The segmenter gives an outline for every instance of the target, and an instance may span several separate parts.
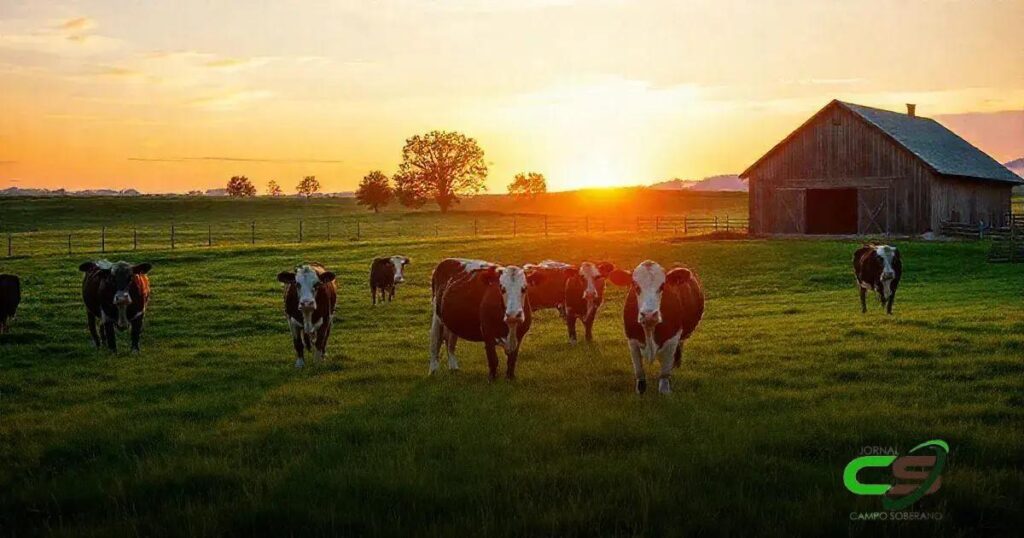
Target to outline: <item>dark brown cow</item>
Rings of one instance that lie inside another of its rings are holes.
[[[603,302],[604,280],[614,269],[614,265],[607,262],[598,263],[584,262],[577,266],[550,260],[546,260],[537,265],[526,265],[527,272],[535,272],[543,276],[543,282],[538,286],[529,287],[530,301],[534,311],[550,308],[556,308],[566,323],[570,343],[575,344],[577,340],[576,325],[577,320],[582,321],[585,329],[585,339],[592,342],[592,328],[599,308]]]
[[[379,291],[381,302],[392,301],[395,295],[395,290],[397,285],[404,282],[404,268],[412,261],[407,257],[401,256],[375,258],[371,264],[369,280],[372,304],[376,305]]]
[[[491,381],[497,378],[498,367],[497,347],[501,346],[505,351],[507,362],[506,377],[514,380],[516,363],[521,343],[531,325],[531,310],[527,291],[528,285],[539,283],[543,277],[535,274],[529,275],[521,268],[514,266],[499,266],[477,260],[448,259],[441,262],[435,270],[432,280],[433,300],[433,317],[431,331],[429,372],[433,374],[439,366],[439,354],[442,344],[447,343],[450,370],[459,370],[454,353],[457,338],[484,343]]]
[[[115,328],[120,331],[131,328],[131,350],[134,354],[140,351],[139,345],[147,306],[151,295],[148,274],[152,267],[150,263],[132,264],[122,261],[114,263],[104,260],[85,262],[79,266],[79,270],[85,273],[82,288],[83,298],[87,312],[88,328],[94,344],[97,348],[101,347],[101,341],[105,342],[111,352],[116,352],[116,337]],[[100,321],[101,335],[97,333],[96,320]]]
[[[315,360],[322,361],[326,356],[326,349],[334,319],[337,297],[335,274],[318,264],[304,264],[291,271],[282,272],[277,275],[278,281],[286,285],[284,296],[285,315],[291,330],[296,355],[295,368],[304,367],[304,350],[314,351]]]
[[[863,313],[867,312],[866,298],[868,290],[873,290],[878,293],[882,305],[891,316],[895,294],[902,275],[902,263],[901,256],[897,248],[887,245],[880,245],[868,244],[860,248],[854,253],[853,260],[854,273],[859,290]]]
[[[20,280],[17,276],[9,274],[0,274],[0,334],[6,334],[9,330],[9,321],[15,317],[21,298]]]
[[[704,296],[699,280],[688,268],[675,268],[667,272],[657,263],[649,260],[641,263],[631,273],[620,270],[613,271],[608,278],[617,286],[629,286],[623,312],[624,327],[630,350],[636,378],[636,391],[641,394],[646,391],[646,379],[643,367],[643,358],[651,364],[657,356],[661,362],[661,373],[659,381],[659,391],[664,394],[671,392],[669,379],[672,369],[681,364],[683,342],[693,333],[703,315],[704,307]]]

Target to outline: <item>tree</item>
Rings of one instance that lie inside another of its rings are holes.
[[[267,187],[266,191],[268,196],[277,197],[282,196],[283,192],[280,186],[279,186],[275,180],[271,180],[267,183]]]
[[[246,176],[233,176],[229,181],[226,188],[226,192],[228,196],[237,197],[251,197],[256,195],[256,188]]]
[[[402,193],[399,198],[414,204],[430,199],[435,200],[442,212],[446,212],[463,195],[473,194],[486,189],[484,182],[488,172],[483,151],[474,139],[457,132],[433,131],[423,135],[417,135],[407,140],[402,152],[402,160],[395,181],[397,190]]]
[[[388,177],[378,170],[370,172],[363,178],[355,195],[360,205],[364,205],[372,208],[375,213],[379,212],[379,208],[388,205],[394,195],[393,191],[389,183]]]
[[[422,207],[428,200],[427,194],[419,188],[417,184],[409,179],[408,176],[403,176],[396,174],[393,179],[395,184],[394,191],[394,196],[399,203],[403,206],[412,209],[417,209]]]
[[[507,186],[509,194],[519,196],[528,196],[532,198],[547,192],[546,180],[543,174],[535,172],[519,173],[514,176],[514,181]]]
[[[314,176],[305,176],[296,187],[297,193],[305,196],[307,199],[320,190],[320,184]]]

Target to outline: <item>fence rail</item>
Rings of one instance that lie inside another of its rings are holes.
[[[747,233],[748,219],[727,216],[692,216],[682,215],[618,217],[535,215],[487,215],[450,214],[444,217],[379,220],[348,217],[321,217],[303,219],[240,221],[195,222],[106,226],[96,228],[69,230],[45,230],[9,232],[3,234],[7,257],[21,256],[102,254],[143,250],[170,250],[233,246],[364,241],[387,239],[420,238],[551,236],[632,232],[665,235],[701,235],[719,231]]]

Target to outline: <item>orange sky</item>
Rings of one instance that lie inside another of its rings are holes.
[[[327,191],[351,190],[371,168],[394,172],[405,137],[432,129],[459,130],[480,140],[490,163],[489,191],[501,193],[517,171],[545,172],[552,189],[639,183],[740,171],[832,97],[902,111],[904,102],[916,102],[921,115],[936,116],[1003,161],[1024,155],[1024,41],[1020,36],[1024,2],[978,0],[860,1],[802,0],[724,1],[508,0],[412,0],[213,3],[199,0],[168,2],[35,1],[0,2],[0,187],[134,188],[151,193],[222,187],[231,175],[246,174],[261,188],[272,178],[290,191],[303,175],[316,174]]]

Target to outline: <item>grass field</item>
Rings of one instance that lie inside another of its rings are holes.
[[[0,528],[8,535],[453,535],[748,535],[758,532],[781,535],[1012,535],[1024,522],[1018,503],[1024,496],[1024,267],[983,263],[987,248],[981,243],[900,243],[906,270],[891,318],[875,304],[862,316],[849,265],[855,243],[835,241],[669,241],[609,233],[582,241],[571,237],[411,239],[136,253],[131,260],[152,262],[153,295],[140,357],[92,350],[79,294],[81,256],[0,259],[0,270],[24,277],[24,300],[11,334],[0,337]],[[593,343],[570,347],[556,313],[541,312],[524,343],[516,381],[488,383],[482,348],[460,343],[461,373],[426,377],[430,270],[439,259],[453,254],[508,262],[599,258],[630,266],[645,258],[684,263],[701,275],[708,295],[706,317],[688,344],[670,396],[636,395],[621,323],[622,290],[610,288]],[[881,511],[878,498],[856,497],[842,488],[842,468],[865,446],[908,448],[937,437],[953,448],[940,492],[919,501],[913,509],[943,514],[940,522],[851,522],[849,513]],[[303,260],[319,260],[340,274],[339,314],[326,362],[296,371],[275,274]],[[395,252],[414,258],[395,303],[371,308],[365,276],[371,257]]]

